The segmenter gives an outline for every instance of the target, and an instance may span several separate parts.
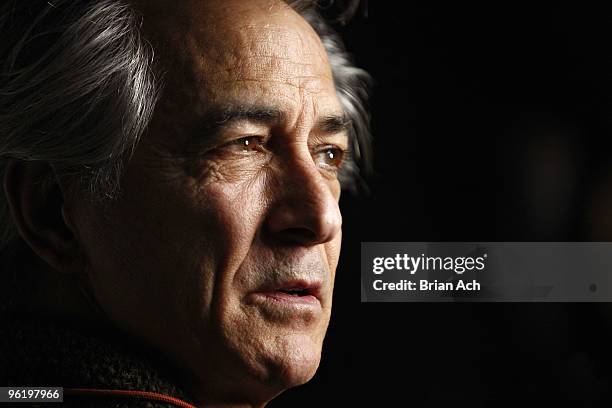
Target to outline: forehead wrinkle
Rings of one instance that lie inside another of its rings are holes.
[[[161,46],[168,59],[169,68],[179,66],[195,68],[204,65],[222,65],[229,62],[244,59],[245,50],[250,50],[246,57],[250,54],[269,55],[281,58],[280,49],[287,58],[300,56],[303,61],[313,61],[321,66],[328,65],[326,52],[318,36],[309,24],[283,1],[273,0],[251,0],[247,2],[230,2],[226,5],[222,2],[191,0],[180,1],[176,6],[169,7],[169,3],[164,0],[132,0],[146,16],[144,27],[148,37]],[[239,40],[240,46],[227,47],[228,39]],[[270,52],[262,52],[261,47],[267,48]]]
[[[239,59],[235,64],[223,67],[216,68],[215,71],[222,71],[230,73],[235,72],[253,67],[266,67],[270,69],[279,68],[285,68],[282,66],[288,64],[293,68],[293,72],[306,71],[315,72],[321,65],[310,62],[296,61],[292,58],[284,57],[280,57],[275,55],[265,54],[251,54],[246,57]],[[331,73],[325,72],[325,70],[321,70],[316,74],[328,79],[332,78]],[[303,69],[298,70],[299,66]]]
[[[211,74],[220,73],[233,74],[239,77],[240,75],[247,74],[252,71],[256,72],[262,75],[286,74],[292,78],[321,78],[333,81],[331,74],[324,70],[318,69],[320,66],[307,62],[295,61],[285,58],[278,58],[274,56],[267,56],[251,55],[230,66],[212,67],[210,71]]]
[[[213,73],[220,71],[239,75],[245,72],[256,72],[262,75],[284,73],[286,77],[297,78],[301,77],[316,76],[332,80],[331,71],[324,48],[305,52],[302,39],[297,33],[295,37],[300,46],[294,45],[295,41],[283,41],[282,39],[265,37],[261,39],[258,31],[251,36],[244,32],[239,33],[239,44],[231,49],[221,51],[221,47],[218,48],[222,54],[217,54],[212,58],[217,64],[209,64]],[[207,55],[202,55],[201,59],[206,59]],[[281,31],[285,33],[286,29]]]
[[[222,11],[215,14],[221,18],[209,14],[200,19],[195,15],[189,19],[188,27],[173,32],[173,46],[165,48],[176,58],[169,65],[173,74],[171,89],[181,93],[184,103],[171,109],[178,112],[200,114],[213,104],[222,104],[229,100],[263,101],[274,99],[294,121],[303,109],[304,97],[309,97],[324,112],[341,109],[337,95],[326,51],[318,36],[309,24],[289,8],[265,14],[251,11],[262,4],[256,1],[252,5],[245,5],[240,11],[244,16],[240,18]]]
[[[317,71],[300,64],[292,64],[272,59],[262,60],[254,59],[250,61],[246,61],[231,68],[216,69],[208,75],[210,80],[220,86],[218,96],[233,94],[245,95],[261,93],[265,94],[285,92],[288,98],[295,98],[294,92],[288,92],[288,87],[297,91],[304,90],[313,95],[320,95],[328,92],[336,97],[336,91],[333,80],[326,72]],[[271,88],[270,84],[278,84]]]
[[[289,111],[292,110],[296,110],[294,107],[299,99],[299,96],[297,96],[296,92],[299,92],[300,87],[295,87],[283,87],[279,89],[272,95],[264,95],[260,92],[256,97],[252,98],[255,100],[264,99],[265,102],[272,103],[280,107],[281,109]],[[320,98],[318,99],[324,103],[328,101]],[[252,90],[243,88],[247,92]],[[340,103],[336,105],[341,109]],[[262,81],[253,81],[257,83]]]
[[[286,54],[289,59],[311,59],[315,57],[319,59],[319,63],[326,62],[326,53],[319,37],[313,32],[306,33],[296,30],[297,27],[283,27],[269,24],[261,25],[251,24],[238,29],[236,32],[240,39],[248,48],[256,51],[261,50],[271,51],[270,55],[279,56],[280,53]],[[260,54],[265,55],[265,52]]]
[[[313,94],[319,94],[325,91],[325,87],[322,80],[315,76],[297,76],[295,77],[291,76],[275,78],[269,78],[254,76],[250,77],[233,78],[221,81],[222,84],[227,85],[234,85],[237,90],[244,89],[237,86],[246,83],[265,84],[274,83],[288,86],[299,89],[299,90],[304,89]]]

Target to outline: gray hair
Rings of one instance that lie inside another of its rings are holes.
[[[344,189],[355,191],[366,186],[360,173],[362,169],[366,175],[371,171],[371,163],[372,159],[370,126],[369,115],[366,106],[371,79],[368,73],[364,70],[354,66],[350,56],[347,52],[341,39],[329,26],[314,8],[306,6],[303,10],[298,5],[297,10],[314,29],[319,36],[327,52],[338,97],[343,108],[351,123],[349,131],[350,153],[340,175],[340,180]],[[298,0],[294,3],[303,3]]]
[[[93,200],[111,200],[118,196],[123,169],[149,123],[162,88],[161,78],[155,75],[153,50],[140,33],[141,18],[125,0],[9,0],[0,5],[0,73],[0,178],[3,174],[10,159],[47,162],[63,176],[71,178]],[[316,10],[316,1],[286,0],[315,28],[328,52],[339,99],[352,123],[350,131],[352,154],[341,178],[343,186],[354,188],[360,179],[359,168],[367,168],[370,158],[369,118],[365,106],[369,77],[366,72],[353,66],[337,34],[331,30]],[[4,194],[0,191],[0,252],[19,240]]]
[[[111,0],[89,1],[56,0],[52,2],[12,0],[0,7],[0,32],[3,38],[0,51],[0,175],[4,175],[7,163],[12,159],[48,162],[63,176],[71,177],[92,196],[113,198],[117,192],[124,158],[132,152],[151,118],[159,91],[152,67],[153,51],[140,34],[136,13],[124,2]],[[19,238],[9,213],[6,197],[0,195],[0,248],[4,248]]]

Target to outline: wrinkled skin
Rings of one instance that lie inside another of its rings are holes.
[[[331,311],[333,283],[341,244],[340,186],[336,174],[348,142],[346,130],[320,125],[324,118],[342,116],[325,50],[311,27],[283,2],[263,0],[251,1],[223,0],[170,2],[157,0],[135,4],[144,17],[144,33],[156,51],[165,86],[150,127],[126,169],[121,197],[105,209],[79,199],[67,200],[64,209],[81,247],[92,294],[103,313],[118,326],[154,345],[182,369],[194,395],[209,405],[262,405],[287,388],[307,382],[316,372]],[[319,282],[318,301],[306,307],[286,307],[252,294],[294,278]],[[229,120],[211,133],[209,119],[214,112],[236,109],[263,107],[266,114]]]

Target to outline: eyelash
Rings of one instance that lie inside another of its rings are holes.
[[[345,161],[345,158],[347,154],[346,150],[334,145],[327,145],[319,148],[312,152],[313,160],[314,158],[316,162],[316,156],[320,154],[327,155],[327,159],[335,160],[335,164],[330,164],[324,163],[321,167],[328,171],[334,172],[338,172],[342,167]]]
[[[240,153],[248,153],[249,151],[256,150],[262,151],[266,150],[265,146],[265,138],[261,136],[246,136],[234,140],[226,144],[225,147],[237,149],[240,149]]]
[[[317,147],[310,152],[316,162],[317,155],[326,154],[328,159],[335,160],[336,164],[330,164],[324,163],[320,165],[325,171],[338,172],[342,167],[348,154],[349,154],[348,150],[335,145],[325,145]],[[252,135],[250,136],[246,136],[233,140],[224,146],[232,150],[233,148],[235,153],[248,154],[254,151],[263,152],[267,152],[268,150],[265,145],[267,137]],[[240,149],[239,152],[235,150]]]

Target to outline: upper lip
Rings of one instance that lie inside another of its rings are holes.
[[[257,292],[274,292],[281,291],[285,292],[292,291],[298,291],[302,292],[302,295],[305,296],[309,295],[314,296],[321,302],[321,293],[322,281],[312,281],[297,279],[298,280],[293,280],[267,285]]]

